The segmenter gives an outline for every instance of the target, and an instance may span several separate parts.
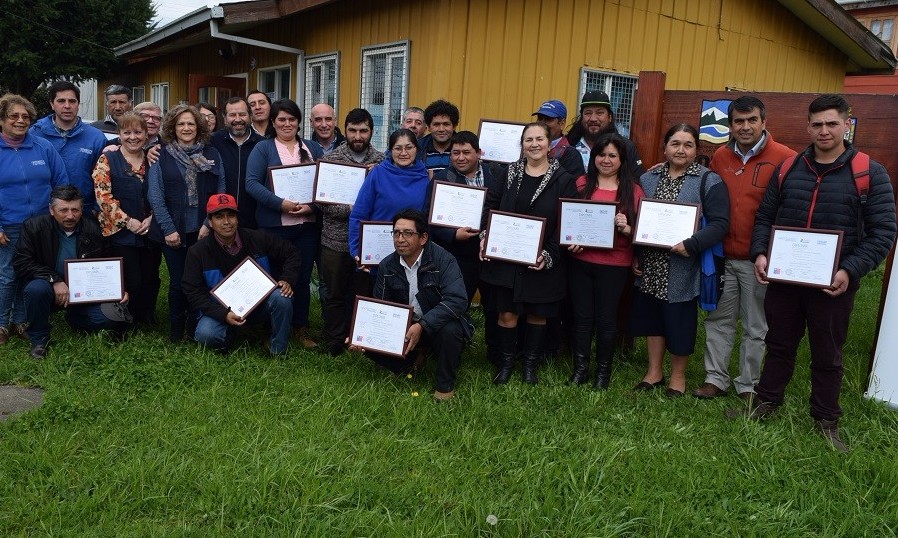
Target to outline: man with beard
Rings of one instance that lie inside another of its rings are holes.
[[[577,150],[581,154],[584,168],[588,169],[589,155],[595,142],[602,135],[608,133],[618,133],[614,120],[610,99],[605,92],[593,90],[585,93],[580,104],[580,115],[575,124],[567,134],[567,139]],[[628,160],[631,164],[634,177],[639,178],[645,171],[635,145],[630,140],[626,140],[626,148]]]
[[[252,119],[251,128],[258,134],[264,138],[267,130],[270,123],[269,119],[271,110],[271,101],[268,95],[261,91],[256,89],[248,93],[246,101],[249,107]]]
[[[357,294],[370,295],[370,280],[366,274],[356,271],[356,263],[349,251],[349,217],[352,206],[339,204],[321,204],[322,224],[319,273],[324,290],[321,300],[327,351],[333,356],[342,353],[351,317],[350,301]],[[344,124],[346,140],[326,157],[327,161],[364,165],[369,169],[384,160],[384,154],[374,149],[370,143],[373,132],[373,118],[366,109],[356,108],[347,114]]]
[[[460,117],[459,109],[450,102],[443,100],[437,100],[428,105],[424,112],[425,122],[430,131],[429,135],[419,138],[418,143],[420,154],[428,171],[436,172],[450,166],[450,141],[459,123]]]
[[[249,126],[250,110],[249,104],[243,97],[233,97],[227,101],[224,111],[224,122],[225,128],[213,133],[210,143],[219,151],[224,167],[226,184],[225,192],[235,197],[239,208],[239,221],[242,227],[252,229],[257,229],[255,213],[257,204],[255,199],[246,194],[246,176],[247,162],[250,154],[258,142],[265,139]]]
[[[324,151],[325,156],[334,151],[346,138],[336,126],[335,109],[326,103],[321,103],[312,107],[310,114],[310,122],[312,129],[311,139],[321,145]]]

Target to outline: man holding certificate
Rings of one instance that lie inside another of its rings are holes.
[[[30,357],[41,360],[46,356],[51,330],[50,317],[56,307],[66,309],[66,321],[73,328],[85,331],[105,330],[124,331],[130,326],[131,318],[126,309],[127,294],[118,289],[119,302],[108,303],[70,304],[72,297],[66,279],[66,260],[96,258],[103,254],[104,240],[98,223],[92,215],[83,215],[83,196],[74,185],[61,185],[50,193],[50,214],[35,216],[25,221],[13,261],[17,276],[26,283],[23,293],[28,337],[31,344]],[[121,284],[121,265],[117,265],[119,274],[102,276],[95,280],[98,284],[117,278]],[[80,292],[87,296],[98,290],[88,288]]]
[[[288,242],[268,233],[238,227],[238,211],[236,199],[227,193],[210,196],[206,206],[212,233],[188,249],[182,285],[192,309],[201,312],[194,339],[201,344],[220,351],[228,350],[236,329],[250,322],[270,320],[272,334],[266,346],[273,356],[286,353],[291,331],[293,285],[300,277],[300,260],[296,249]],[[276,288],[265,298],[255,296],[265,293],[253,284],[242,290],[246,295],[244,302],[259,304],[250,314],[241,315],[212,296],[212,290],[230,277],[233,273],[248,257],[255,261],[267,274],[276,279]],[[280,268],[277,277],[271,268]]]
[[[842,348],[846,340],[854,299],[862,277],[883,261],[894,244],[896,233],[895,199],[888,174],[883,166],[870,159],[868,165],[857,166],[869,158],[852,147],[844,138],[850,127],[850,107],[842,96],[829,94],[818,97],[809,105],[807,130],[812,144],[794,159],[785,161],[769,183],[756,216],[751,246],[757,278],[763,282],[770,281],[765,299],[765,312],[768,325],[766,359],[755,391],[756,396],[745,409],[728,410],[727,417],[746,416],[754,421],[768,418],[783,404],[786,388],[793,374],[799,344],[807,330],[811,353],[811,382],[810,413],[819,432],[839,451],[848,451],[839,434],[838,421],[842,414],[839,401],[843,375]],[[841,246],[829,259],[807,260],[792,266],[788,257],[774,259],[778,233],[772,226],[788,226],[793,236],[807,230],[800,241],[811,247],[824,238],[820,231],[842,232]],[[831,284],[822,289],[798,282],[785,282],[784,277],[814,269],[816,263],[820,272],[831,276]]]
[[[407,357],[421,343],[426,344],[437,360],[434,397],[438,402],[454,398],[457,373],[464,344],[473,335],[473,327],[467,316],[467,299],[458,265],[452,255],[442,248],[429,240],[425,215],[418,210],[409,209],[398,212],[393,219],[393,240],[396,251],[379,264],[374,291],[374,298],[410,305],[414,308],[413,321],[405,336]],[[382,357],[372,353],[370,358],[399,374],[411,368],[412,361],[398,362],[396,358]]]

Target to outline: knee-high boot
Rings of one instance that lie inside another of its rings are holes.
[[[546,325],[539,325],[528,323],[526,325],[526,334],[524,342],[524,355],[523,362],[522,379],[525,383],[532,384],[537,384],[537,370],[539,365],[543,358],[544,348],[543,350],[546,334]]]
[[[589,366],[591,346],[591,340],[592,332],[589,327],[575,327],[573,332],[571,344],[571,349],[573,361],[573,371],[568,383],[578,385],[586,383],[589,377]]]
[[[498,343],[497,370],[492,382],[497,385],[505,384],[508,382],[513,371],[517,342],[517,327],[509,328],[498,326],[496,328],[496,339]]]
[[[603,334],[600,330],[596,335],[596,355],[597,365],[595,379],[593,384],[593,388],[599,390],[607,389],[610,383],[616,333],[613,331]]]

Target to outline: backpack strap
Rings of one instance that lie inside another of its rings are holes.
[[[789,173],[796,163],[798,154],[787,157],[780,165],[780,171],[778,177],[778,185],[781,190],[784,177]]]
[[[862,206],[866,204],[869,192],[870,184],[870,156],[863,152],[857,152],[851,162],[852,173],[860,200]]]

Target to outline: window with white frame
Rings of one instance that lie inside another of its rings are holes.
[[[380,150],[385,149],[390,134],[401,126],[402,114],[407,102],[409,55],[409,42],[386,45],[362,48],[361,83],[361,107],[368,110],[374,119],[374,132],[371,145]]]
[[[165,82],[166,83],[157,83],[151,85],[151,101],[161,107],[163,114],[167,112],[169,108],[169,83]]]
[[[615,121],[620,134],[629,137],[631,125],[635,93],[637,86],[638,77],[634,76],[585,68],[581,68],[580,77],[580,92],[578,98],[582,98],[586,92],[596,90],[605,92],[610,98]]]
[[[305,96],[304,111],[306,119],[311,117],[311,108],[317,104],[326,103],[333,107],[339,118],[339,113],[337,101],[338,93],[339,52],[329,54],[307,57],[305,63]]]
[[[291,98],[291,67],[288,65],[265,69],[260,69],[258,73],[258,89],[267,94],[272,101],[284,98]]]
[[[873,34],[887,44],[891,44],[893,25],[893,19],[889,18],[890,19],[873,19],[870,26],[870,29]]]
[[[132,103],[135,105],[146,101],[145,86],[137,86],[132,88]]]

